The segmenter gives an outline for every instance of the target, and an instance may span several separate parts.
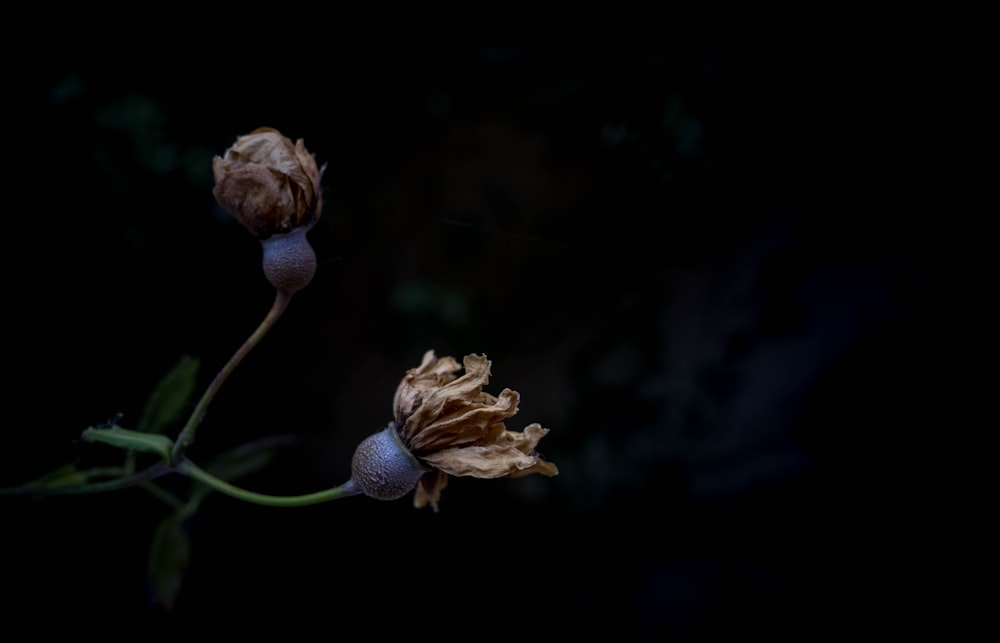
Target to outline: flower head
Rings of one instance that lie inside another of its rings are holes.
[[[414,504],[419,508],[430,505],[435,511],[449,475],[488,478],[517,477],[533,473],[556,476],[558,468],[535,453],[536,444],[550,431],[537,423],[530,424],[520,432],[507,430],[504,421],[518,412],[519,393],[506,388],[496,397],[481,390],[489,381],[491,362],[481,355],[467,355],[463,361],[465,374],[456,375],[462,368],[453,357],[437,358],[433,351],[426,351],[420,365],[408,371],[398,386],[394,399],[394,419],[384,433],[369,437],[375,448],[367,448],[365,440],[355,454],[352,481],[367,494],[385,498],[398,497],[416,485]],[[397,468],[406,469],[407,456],[413,463],[399,493],[394,487],[392,496],[380,496],[377,488],[365,489],[369,478],[380,484],[393,477]],[[406,451],[388,467],[370,467],[370,452],[393,452],[393,443]]]
[[[312,226],[319,217],[321,209],[320,181],[322,172],[300,138],[296,144],[273,128],[262,127],[238,138],[222,157],[213,157],[213,172],[216,183],[213,193],[220,205],[231,214],[259,239],[267,239],[273,235],[287,233],[297,228]]]
[[[219,204],[261,241],[264,250],[263,267],[266,278],[281,293],[294,293],[308,285],[315,274],[317,263],[315,253],[305,235],[319,218],[322,207],[320,182],[323,170],[317,167],[314,157],[306,149],[301,138],[295,144],[275,129],[263,127],[238,138],[222,157],[213,157],[213,171],[216,183],[212,191]]]

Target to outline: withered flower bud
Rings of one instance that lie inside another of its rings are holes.
[[[318,220],[322,207],[320,183],[322,172],[300,138],[295,144],[275,129],[264,127],[238,138],[222,157],[213,158],[214,183],[213,194],[220,205],[261,241],[264,247],[264,271],[268,279],[279,291],[292,293],[310,283],[316,268],[316,257],[306,238],[306,233]]]
[[[311,227],[319,217],[321,208],[320,171],[313,156],[306,149],[301,138],[295,143],[273,128],[261,127],[247,135],[239,136],[223,157],[213,158],[213,171],[216,183],[213,193],[220,205],[230,213],[259,239],[266,239],[275,234],[284,234],[301,227]]]
[[[521,432],[507,430],[503,422],[517,413],[520,396],[516,391],[504,389],[497,398],[481,389],[489,380],[491,362],[481,355],[467,355],[464,360],[465,375],[455,375],[462,368],[453,357],[437,358],[432,351],[426,351],[420,366],[409,370],[397,388],[394,403],[394,419],[384,430],[368,437],[358,446],[352,460],[352,477],[346,486],[376,499],[389,500],[401,497],[416,487],[414,503],[418,508],[430,505],[435,511],[449,475],[488,478],[517,477],[533,473],[555,476],[559,469],[535,452],[536,444],[550,431],[537,423],[530,424]]]

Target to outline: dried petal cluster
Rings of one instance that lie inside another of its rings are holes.
[[[440,494],[447,484],[448,475],[484,478],[517,477],[533,473],[555,476],[559,469],[535,452],[538,442],[550,431],[537,423],[528,424],[521,432],[507,430],[504,421],[517,413],[520,396],[516,391],[505,388],[496,397],[481,390],[489,381],[491,362],[483,355],[466,355],[463,361],[465,374],[456,375],[462,368],[453,357],[437,358],[433,351],[427,351],[418,367],[409,370],[398,386],[394,400],[394,425],[402,442],[419,462],[430,469],[418,482],[414,502],[417,508],[430,505],[437,511]]]
[[[275,129],[264,127],[238,138],[222,157],[213,158],[213,171],[216,184],[213,193],[218,203],[259,239],[264,240],[274,235],[287,233],[297,228],[311,227],[319,217],[321,209],[321,196],[320,183],[322,171],[317,166],[314,156],[307,151],[301,138],[295,144]]]

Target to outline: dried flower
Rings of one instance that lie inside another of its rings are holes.
[[[213,172],[216,183],[213,193],[220,205],[245,226],[256,237],[263,240],[275,234],[284,234],[301,227],[311,227],[319,217],[321,209],[320,171],[313,156],[306,149],[301,138],[295,143],[273,128],[261,127],[247,135],[239,136],[223,157],[213,157]]]
[[[213,171],[216,183],[213,192],[218,203],[260,240],[264,248],[263,267],[266,277],[277,290],[292,294],[311,282],[316,269],[316,256],[305,235],[319,218],[322,207],[320,183],[322,172],[300,138],[295,144],[276,130],[264,127],[238,138],[222,157],[213,158]]]
[[[436,511],[449,475],[485,478],[517,477],[533,473],[555,476],[559,469],[535,452],[536,444],[550,431],[537,423],[530,424],[521,432],[507,430],[503,421],[518,413],[519,393],[505,388],[497,398],[481,389],[489,380],[491,362],[481,355],[468,355],[463,359],[465,375],[455,375],[462,368],[453,357],[437,358],[433,351],[427,351],[418,367],[409,370],[398,386],[394,400],[394,419],[384,431],[370,436],[360,444],[352,461],[352,479],[348,484],[357,487],[367,495],[381,499],[394,499],[402,496],[416,485],[414,505],[419,508],[429,505]]]

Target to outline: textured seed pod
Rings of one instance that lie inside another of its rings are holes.
[[[368,437],[359,444],[352,458],[352,483],[368,496],[380,500],[393,500],[402,497],[414,488],[418,480],[425,472],[416,459],[403,445],[397,435],[394,427],[390,425],[383,430]]]
[[[274,235],[262,241],[263,253],[263,270],[268,281],[279,291],[291,294],[303,288],[310,283],[316,271],[317,263],[315,252],[307,240],[307,228],[297,228],[286,234]]]

